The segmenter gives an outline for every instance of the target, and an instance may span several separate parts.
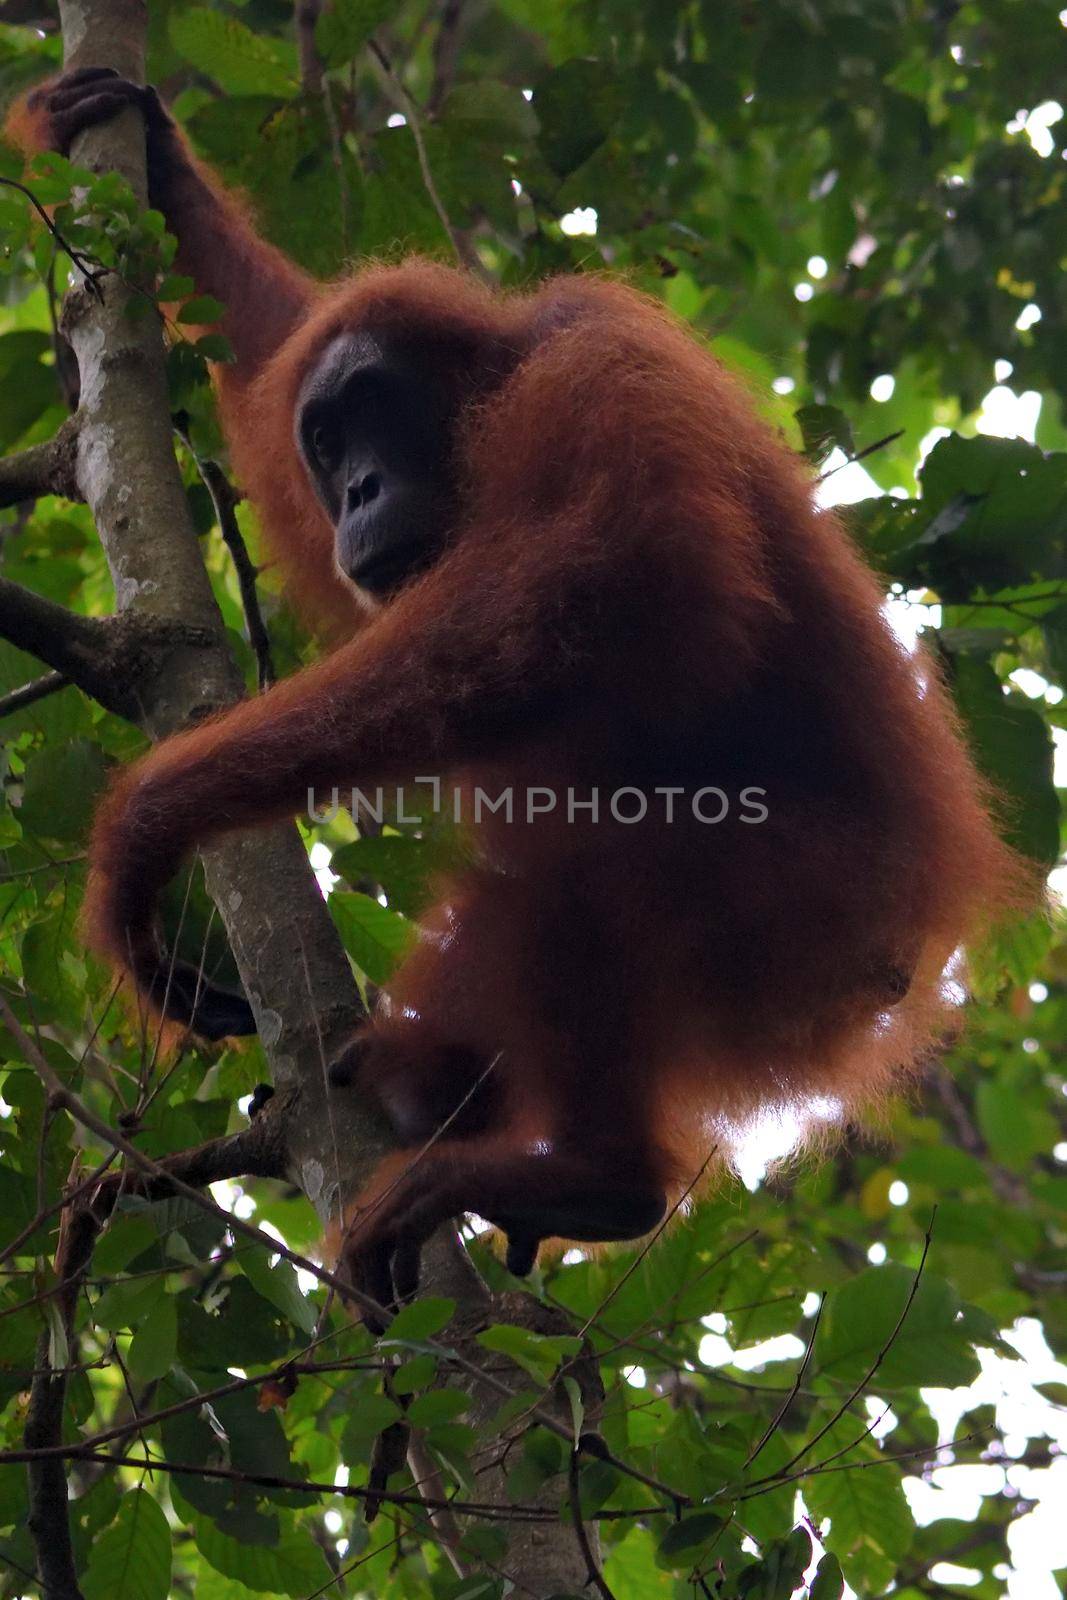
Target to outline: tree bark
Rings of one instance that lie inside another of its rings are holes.
[[[114,274],[99,279],[97,295],[76,284],[67,295],[61,326],[76,355],[81,375],[72,488],[92,511],[114,583],[116,608],[131,628],[165,632],[165,669],[138,674],[136,720],[155,739],[236,701],[244,690],[207,577],[174,454],[160,325],[150,318],[125,315],[130,293]],[[384,1122],[353,1095],[328,1095],[324,1067],[362,1017],[358,991],[296,830],[288,825],[228,838],[204,853],[207,882],[227,930],[278,1092],[266,1115],[283,1118],[285,1167],[328,1223],[389,1146]],[[106,65],[143,83],[146,16],[143,0],[60,0],[66,70]],[[584,1588],[589,1567],[570,1526],[560,1523],[532,1531],[518,1525],[506,1572],[523,1595],[542,1596]],[[109,123],[80,134],[70,155],[79,166],[120,173],[145,201],[144,132],[138,112],[129,109]],[[485,1288],[453,1234],[438,1237],[425,1252],[424,1289],[456,1297],[467,1328],[484,1322],[490,1306]],[[503,1472],[492,1472],[491,1498],[506,1505]],[[55,1411],[57,1375],[44,1376],[42,1393]],[[487,1391],[480,1401],[487,1416],[500,1401],[499,1392]],[[52,1479],[41,1487],[55,1499]]]
[[[189,630],[188,641],[170,647],[166,673],[142,675],[138,722],[156,739],[241,698],[243,687],[209,583],[173,451],[161,330],[151,319],[125,315],[130,293],[114,274],[99,281],[100,298],[75,284],[63,310],[63,329],[78,359],[82,389],[75,470],[77,486],[94,516],[114,583],[116,611]],[[352,1096],[334,1097],[327,1108],[323,1066],[363,1015],[350,969],[295,829],[287,824],[248,837],[234,836],[204,852],[208,884],[229,935],[278,1089],[286,1094],[292,1172],[326,1220],[336,1216],[339,1194],[380,1158],[388,1143],[383,1124]],[[67,70],[107,64],[134,81],[143,81],[146,14],[142,0],[65,0],[60,9]],[[119,172],[146,201],[143,127],[138,112],[131,110],[80,135],[71,154],[79,166]]]

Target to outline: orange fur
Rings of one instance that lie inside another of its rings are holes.
[[[657,811],[639,825],[548,815],[531,824],[491,817],[477,829],[477,863],[448,885],[366,1037],[359,1072],[409,1133],[409,1147],[372,1181],[363,1203],[399,1174],[399,1186],[359,1231],[349,1265],[464,1208],[537,1232],[606,1237],[611,1194],[678,1195],[733,1125],[775,1104],[803,1111],[820,1096],[849,1113],[877,1104],[946,1026],[943,968],[955,948],[1030,891],[1019,865],[1000,841],[932,661],[906,655],[885,624],[879,590],[832,515],[815,511],[806,469],[772,434],[707,350],[657,304],[619,283],[592,276],[557,280],[527,294],[497,295],[456,271],[416,260],[307,293],[299,313],[285,297],[284,335],[269,361],[235,301],[227,317],[240,357],[222,395],[236,463],[273,547],[286,551],[296,595],[356,630],[357,599],[333,568],[333,534],[295,450],[292,413],[299,384],[339,329],[385,330],[452,392],[463,507],[439,562],[361,624],[348,644],[265,695],[167,742],[121,776],[98,812],[84,920],[89,943],[120,966],[153,961],[156,893],[196,842],[303,809],[309,786],[369,785],[432,773],[489,791],[547,784],[560,793],[672,786],[764,789],[767,821],[700,824],[682,803],[672,825]],[[405,1177],[412,1151],[484,1071],[472,1105]],[[214,214],[177,223],[202,244],[228,225]]]
[[[804,470],[770,435],[709,355],[659,309],[620,285],[593,279],[560,281],[526,298],[498,298],[445,269],[415,263],[370,273],[326,296],[253,386],[231,421],[244,480],[274,538],[330,536],[290,441],[294,388],[337,326],[390,324],[479,385],[462,419],[467,511],[440,564],[367,622],[353,642],[262,698],[165,745],[122,779],[99,814],[87,911],[93,942],[121,961],[126,940],[149,937],[155,891],[195,840],[300,808],[309,785],[368,784],[439,770],[495,792],[502,782],[602,790],[673,783],[767,790],[767,823],[569,824],[554,815],[529,826],[489,820],[479,830],[485,864],[445,891],[459,937],[422,943],[390,988],[396,1018],[379,1023],[418,1055],[418,1036],[459,1040],[482,1059],[499,1050],[508,1122],[535,1106],[546,1138],[596,1104],[649,1132],[676,1184],[706,1155],[717,1118],[742,1119],[769,1103],[830,1096],[852,1109],[877,1100],[945,1022],[940,975],[951,952],[1011,897],[1015,864],[998,840],[932,663],[907,658],[881,618],[879,593],[831,516],[814,512]],[[561,301],[572,318],[539,345],[530,332]],[[893,967],[913,973],[909,994],[895,1005],[885,977]]]

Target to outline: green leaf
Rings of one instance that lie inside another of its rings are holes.
[[[955,435],[938,441],[922,468],[922,518],[926,523],[919,540],[932,564],[932,577],[947,598],[965,599],[979,585],[990,591],[1014,583],[1023,583],[1045,572],[1067,533],[1067,454],[1048,455],[1023,440],[981,436],[968,439]]]
[[[804,1479],[804,1499],[817,1525],[824,1517],[832,1520],[828,1538],[850,1584],[861,1593],[882,1593],[912,1543],[914,1525],[903,1490],[899,1470],[866,1444],[834,1466],[852,1469],[815,1474]],[[841,1433],[837,1429],[821,1443],[820,1454],[824,1459],[833,1454]],[[851,1419],[852,1439],[859,1432]],[[879,1462],[875,1465],[859,1465],[865,1461]]]
[[[23,798],[18,814],[23,827],[41,837],[69,841],[82,839],[88,831],[96,799],[104,782],[104,762],[100,747],[85,740],[77,740],[67,745],[48,748],[33,756],[27,765]]]
[[[168,274],[160,280],[156,290],[157,298],[162,302],[167,303],[181,301],[193,293],[195,286],[195,280],[191,277],[179,274]]]
[[[227,363],[232,363],[235,359],[234,351],[228,339],[222,333],[207,333],[197,339],[194,347],[197,354],[209,361]]]
[[[431,1297],[427,1296],[416,1300],[400,1309],[389,1325],[385,1343],[412,1341],[416,1343],[430,1338],[445,1328],[455,1314],[456,1301],[445,1297]]]
[[[698,1510],[684,1515],[680,1521],[670,1526],[659,1542],[657,1559],[663,1566],[694,1565],[697,1554],[721,1532],[726,1520],[722,1513],[708,1510]]]
[[[504,1593],[504,1586],[502,1580],[487,1576],[469,1576],[449,1584],[441,1592],[443,1600],[501,1600]]]
[[[850,459],[855,453],[855,444],[850,421],[841,410],[833,406],[812,404],[802,407],[795,412],[795,419],[801,432],[805,454],[818,464],[822,464],[834,449],[839,449]]]
[[[27,1476],[25,1470],[14,1466],[2,1466],[0,1470],[0,1527],[9,1527],[22,1520],[29,1511]]]
[[[413,1426],[431,1428],[453,1420],[468,1409],[471,1403],[470,1397],[461,1391],[453,1389],[436,1389],[417,1397],[408,1408],[407,1417]]]
[[[677,1580],[659,1565],[658,1552],[653,1534],[643,1527],[632,1527],[620,1543],[609,1547],[605,1564],[605,1578],[616,1600],[677,1600]]]
[[[623,89],[614,71],[606,62],[576,59],[564,63],[542,78],[535,90],[533,103],[540,125],[538,143],[547,163],[559,177],[564,177],[584,163],[603,142],[623,109],[624,101]]]
[[[232,95],[267,95],[288,99],[297,92],[297,76],[294,50],[277,39],[254,33],[241,21],[204,6],[195,6],[172,13],[170,28],[171,43],[187,61]]]
[[[1027,1095],[1008,1082],[986,1079],[979,1083],[975,1092],[975,1107],[979,1127],[995,1160],[1022,1171],[1035,1156],[1050,1149],[1059,1137],[1057,1120],[1043,1098]]]
[[[442,109],[442,121],[464,138],[484,147],[488,143],[521,146],[538,132],[538,119],[532,107],[517,87],[499,82],[481,82],[460,84],[451,90]]]
[[[227,1536],[208,1518],[198,1517],[192,1526],[197,1548],[208,1563],[225,1576],[236,1579],[254,1592],[290,1596],[297,1600],[326,1587],[330,1580],[330,1572],[323,1554],[307,1531],[297,1530],[283,1532],[274,1547],[250,1543]]]
[[[372,33],[389,17],[393,9],[391,0],[333,0],[332,4],[322,12],[317,23],[315,33],[316,45],[327,65],[334,67],[343,65],[354,58],[364,46]]]
[[[102,1276],[109,1277],[128,1267],[133,1260],[158,1241],[157,1229],[147,1217],[132,1213],[121,1213],[113,1216],[106,1231],[93,1250],[93,1269]]]
[[[159,1294],[158,1284],[150,1277],[119,1279],[106,1288],[93,1308],[93,1320],[96,1325],[113,1332],[121,1331],[135,1324],[139,1324],[148,1317]]]
[[[434,1452],[451,1474],[464,1493],[471,1494],[476,1487],[477,1479],[470,1458],[470,1451],[465,1441],[459,1448],[450,1439],[437,1437],[441,1430],[435,1430],[428,1440]]]
[[[391,908],[407,917],[417,916],[432,902],[435,877],[461,864],[462,852],[454,837],[444,831],[426,838],[386,834],[361,838],[334,851],[329,868],[355,887],[368,882],[380,885],[388,898]]]
[[[218,321],[224,313],[225,307],[216,299],[209,295],[201,295],[188,300],[182,306],[177,315],[177,322],[184,324],[209,324]]]
[[[23,329],[0,336],[0,450],[10,449],[50,405],[56,404],[61,399],[54,369],[44,364],[40,358],[51,348],[48,336],[38,330]]]
[[[861,1379],[892,1335],[892,1343],[878,1368],[876,1382],[879,1391],[920,1384],[952,1387],[967,1383],[978,1374],[978,1360],[960,1322],[960,1299],[946,1281],[925,1271],[902,1323],[896,1327],[915,1283],[915,1273],[891,1261],[883,1266],[868,1268],[828,1294],[815,1345],[816,1368],[823,1377],[832,1376],[836,1384],[853,1384]]]
[[[171,1575],[171,1534],[165,1515],[156,1500],[144,1489],[128,1490],[120,1501],[114,1521],[95,1539],[87,1569],[81,1585],[85,1600],[168,1600]]]
[[[317,1317],[315,1306],[301,1293],[295,1269],[290,1262],[280,1258],[271,1266],[265,1247],[240,1241],[234,1253],[242,1270],[257,1292],[281,1311],[296,1327],[309,1334],[314,1333]]]
[[[809,1600],[841,1600],[844,1592],[844,1579],[838,1559],[833,1553],[825,1553],[819,1563],[815,1575],[809,1589]]]
[[[437,1368],[437,1359],[433,1354],[422,1353],[400,1364],[395,1371],[392,1386],[394,1392],[399,1395],[411,1394],[428,1387],[433,1381]]]
[[[365,894],[335,890],[330,896],[328,903],[331,914],[346,949],[362,972],[375,984],[385,984],[414,943],[418,933],[412,923]]]
[[[993,786],[1005,836],[1011,844],[1035,860],[1051,865],[1059,853],[1059,802],[1053,781],[1053,749],[1048,727],[1037,711],[1004,694],[998,676],[988,664],[969,656],[956,658],[952,682],[956,703],[962,715],[969,744],[983,774]]]
[[[389,1397],[377,1392],[360,1391],[358,1401],[347,1417],[341,1439],[341,1454],[346,1463],[353,1465],[368,1459],[375,1440],[384,1430],[402,1419],[404,1414],[400,1407]]]
[[[566,1357],[577,1353],[581,1346],[581,1340],[573,1336],[541,1335],[512,1325],[496,1324],[477,1335],[477,1341],[484,1349],[506,1354],[534,1378],[547,1381]]]
[[[811,1559],[811,1539],[805,1528],[798,1526],[787,1538],[771,1541],[764,1548],[762,1561],[742,1572],[737,1594],[745,1600],[788,1600],[803,1583],[804,1572]]]
[[[576,1379],[566,1374],[563,1379],[563,1385],[570,1404],[573,1435],[575,1441],[579,1440],[584,1425],[585,1407],[580,1387]]]
[[[133,1376],[144,1383],[163,1377],[174,1365],[177,1348],[177,1317],[174,1297],[158,1291],[156,1302],[133,1336],[128,1355],[128,1365]]]

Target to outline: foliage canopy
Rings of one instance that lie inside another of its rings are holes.
[[[1061,853],[1061,807],[1052,771],[1067,683],[1067,123],[1052,102],[1067,80],[1067,19],[1054,0],[333,0],[315,28],[316,72],[302,77],[291,7],[280,0],[150,6],[150,67],[196,147],[250,196],[268,235],[320,275],[351,259],[460,248],[503,283],[609,266],[660,296],[743,374],[846,512],[908,628],[919,621],[1018,847],[1053,868]],[[601,1430],[615,1459],[669,1488],[675,1499],[612,1464],[585,1454],[576,1469],[583,1520],[599,1519],[605,1581],[615,1598],[1003,1594],[1010,1548],[1025,1563],[1029,1501],[1062,1491],[1063,1381],[1047,1383],[1023,1414],[993,1410],[1006,1330],[1041,1328],[1052,1352],[1067,1360],[1067,941],[1057,919],[1013,928],[977,960],[970,1030],[875,1137],[704,1204],[635,1266],[633,1252],[547,1265],[535,1287],[574,1316],[599,1353],[607,1398]],[[576,1349],[558,1339],[499,1324],[483,1334],[514,1394],[479,1432],[449,1367],[447,1304],[419,1301],[392,1328],[384,1387],[382,1354],[285,1263],[183,1200],[124,1204],[95,1252],[70,1386],[70,1443],[122,1427],[101,1447],[132,1463],[106,1470],[82,1458],[72,1468],[72,1526],[86,1600],[245,1596],[498,1597],[507,1526],[472,1517],[464,1542],[482,1577],[459,1579],[442,1558],[423,1510],[388,1504],[368,1529],[357,1503],[300,1485],[365,1485],[374,1439],[407,1408],[451,1494],[477,1502],[479,1451],[566,1377]],[[51,1064],[110,1123],[136,1112],[139,1144],[151,1156],[186,1148],[237,1124],[236,1103],[264,1073],[256,1051],[187,1053],[166,1066],[111,1007],[74,931],[92,802],[111,763],[129,759],[141,735],[71,687],[4,717],[0,956],[15,1011]],[[89,1171],[107,1152],[50,1110],[17,1039],[0,1027],[0,1446],[19,1449],[36,1342],[48,1316],[54,1209],[76,1156]],[[47,440],[67,414],[48,306],[67,265],[22,197],[2,189],[0,452]],[[310,831],[338,874],[330,905],[361,980],[381,983],[405,946],[431,868],[449,840],[403,827],[359,840],[343,819]],[[89,616],[110,610],[107,570],[86,511],[50,497],[0,514],[0,573]],[[91,182],[88,213],[70,194],[82,179],[62,160],[37,166],[34,193],[52,206],[65,238],[156,294],[173,246],[159,218],[139,216],[120,184]],[[23,1466],[0,1461],[0,1591],[35,1593]],[[171,383],[198,455],[219,455],[204,360],[226,354],[213,338],[175,345]],[[256,668],[214,511],[187,449],[183,470],[220,604],[252,687]],[[517,1507],[573,1470],[565,1441],[538,1425],[521,1432],[508,1459]],[[8,95],[55,67],[56,33],[0,25],[0,89]],[[249,1186],[257,1215],[300,1252],[316,1247],[310,1208],[267,1185]],[[225,971],[201,884],[175,890],[184,941]],[[283,671],[308,658],[308,646],[271,591],[264,593],[274,653]],[[953,1462],[990,1464],[974,1516],[949,1515]],[[159,286],[180,329],[211,318],[193,285],[173,278]],[[0,695],[40,675],[39,664],[0,641]],[[284,1406],[276,1375],[297,1363]],[[474,1246],[493,1285],[504,1269]],[[149,1456],[191,1470],[145,1472]]]

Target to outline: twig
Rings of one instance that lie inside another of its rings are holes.
[[[277,1239],[225,1209],[196,1187],[196,1183],[208,1184],[222,1178],[251,1174],[277,1177],[286,1175],[285,1154],[281,1146],[280,1116],[265,1109],[246,1131],[208,1142],[160,1162],[149,1157],[94,1112],[69,1090],[22,1026],[4,995],[0,992],[0,1014],[28,1063],[35,1067],[54,1104],[130,1160],[139,1171],[139,1178],[128,1172],[122,1174],[123,1181],[146,1199],[157,1199],[176,1192],[225,1223],[230,1232],[246,1238],[302,1268],[387,1326],[392,1317],[378,1303],[338,1276],[297,1253]],[[89,1228],[94,1231],[99,1221],[99,1200],[96,1215],[86,1213]],[[119,1191],[116,1185],[114,1194],[99,1197],[109,1211]],[[512,1392],[498,1383],[509,1399]]]
[[[71,1204],[79,1197],[97,1185],[116,1158],[113,1150],[89,1175],[78,1183],[74,1189],[64,1194],[59,1201],[40,1207],[34,1217],[9,1241],[0,1250],[0,1267],[17,1254],[23,1246],[40,1229],[48,1219]]]
[[[220,1206],[194,1185],[240,1175],[285,1176],[285,1157],[281,1144],[279,1112],[263,1111],[245,1132],[212,1141],[161,1161],[154,1161],[87,1107],[63,1083],[0,992],[0,1014],[27,1062],[35,1067],[54,1104],[128,1158],[141,1171],[133,1191],[148,1199],[162,1198],[171,1193],[178,1193],[224,1223],[231,1233],[246,1238],[304,1270],[387,1329],[393,1314],[346,1280],[295,1251],[277,1239]],[[458,1352],[427,1339],[424,1347],[510,1401],[515,1393],[506,1383]],[[605,1450],[598,1454],[618,1470],[682,1505],[691,1504],[690,1497],[638,1470]],[[539,1424],[572,1446],[572,1431],[541,1406],[530,1409]],[[90,1248],[100,1217],[89,1210],[82,1215],[82,1234]],[[102,1191],[95,1205],[111,1208],[121,1189],[117,1183]],[[132,1173],[119,1175],[130,1190]]]
[[[618,1294],[684,1204],[704,1175],[720,1147],[717,1142],[710,1150],[704,1161],[693,1178],[671,1206],[655,1231],[646,1239],[629,1267],[610,1292],[578,1331],[579,1337],[584,1337],[592,1323],[601,1316],[606,1308]],[[743,1238],[730,1248],[731,1252],[747,1240]],[[752,1231],[746,1238],[754,1237],[756,1229]]]
[[[443,1137],[450,1125],[460,1116],[467,1105],[495,1069],[504,1052],[498,1051],[455,1107],[411,1157],[402,1172],[397,1175],[370,1204],[351,1219],[346,1230],[346,1239],[356,1226],[363,1226],[379,1209],[396,1189],[408,1179],[411,1174]]]
[[[432,84],[427,101],[427,114],[432,118],[436,116],[452,86],[458,65],[460,36],[465,0],[444,0],[437,32],[434,40],[432,54],[433,71]]]
[[[785,1398],[768,1424],[764,1432],[750,1452],[742,1466],[742,1472],[746,1471],[757,1458],[776,1431],[799,1393],[805,1372],[809,1364],[825,1303],[825,1295],[820,1298],[820,1303],[815,1315],[803,1358],[798,1368],[794,1382]]]
[[[316,95],[321,92],[323,81],[322,65],[316,46],[315,32],[318,19],[322,9],[322,0],[296,0],[295,11],[295,27],[297,36],[301,84],[305,95]]]
[[[1027,1196],[1028,1191],[1024,1182],[1015,1174],[995,1161],[950,1070],[941,1059],[932,1064],[928,1076],[951,1122],[957,1141],[962,1148],[981,1162],[987,1172],[992,1190],[1002,1202],[1010,1206],[1019,1206]]]
[[[936,1213],[936,1206],[925,1234],[921,1258],[903,1307],[890,1333],[863,1377],[826,1423],[787,1461],[779,1471],[755,1482],[760,1483],[780,1480],[832,1429],[858,1397],[862,1395],[876,1374],[893,1345],[910,1311],[919,1287],[932,1242],[932,1234]]]
[[[67,256],[82,275],[89,290],[98,302],[103,299],[98,280],[106,276],[109,269],[92,262],[91,258],[84,256],[68,243],[44,207],[29,187],[18,181],[8,177],[0,177],[0,185],[12,188],[27,198],[57,245]]]
[[[905,430],[901,428],[896,430],[866,446],[852,455],[849,464],[853,464],[861,461],[904,436]]]
[[[577,1447],[571,1453],[568,1471],[570,1509],[576,1536],[583,1558],[586,1562],[588,1575],[587,1583],[595,1588],[604,1600],[617,1600],[603,1575],[591,1545],[583,1517],[580,1501],[580,1453]]]
[[[786,1475],[776,1474],[765,1480],[760,1480],[750,1489],[736,1495],[739,1502],[757,1498],[769,1491],[769,1487],[779,1487],[790,1482],[798,1482],[817,1475],[829,1475],[845,1472],[856,1472],[919,1458],[933,1459],[947,1446],[941,1445],[933,1446],[925,1445],[894,1453],[884,1453],[870,1459],[833,1465],[840,1456],[860,1443],[870,1429],[842,1449],[835,1452],[824,1461]],[[990,1425],[974,1430],[951,1442],[954,1451],[960,1445],[974,1441],[990,1431]]]
[[[57,671],[52,671],[3,696],[0,696],[0,719],[23,709],[45,698],[70,685],[72,679]]]
[[[414,141],[424,187],[460,264],[485,281],[491,279],[478,257],[453,223],[441,199],[428,158],[419,110],[386,54],[373,37],[368,45],[371,54],[381,70],[391,97],[408,124]]]
[[[905,430],[902,428],[890,433],[851,455],[843,462],[821,474],[816,481],[821,484],[843,468],[859,462],[887,446],[903,436]]]
[[[276,681],[269,636],[263,619],[256,588],[257,570],[250,557],[236,517],[236,507],[241,497],[216,461],[198,456],[185,430],[180,426],[176,429],[194,461],[210,497],[222,538],[230,553],[237,577],[250,643],[256,657],[259,687],[262,691]]]
[[[290,1478],[266,1473],[251,1473],[231,1468],[174,1462],[150,1456],[115,1455],[76,1443],[64,1447],[64,1459],[70,1461],[100,1461],[110,1466],[127,1466],[244,1485],[254,1485],[279,1491],[338,1496],[365,1502],[370,1492],[365,1486],[337,1484],[309,1479]],[[500,1506],[477,1501],[445,1500],[443,1509],[504,1521],[557,1522],[557,1515],[553,1510],[530,1506]],[[381,1498],[397,1505],[409,1505],[421,1509],[436,1502],[425,1501],[421,1495],[399,1491],[381,1491]],[[36,1451],[24,1450],[0,1450],[0,1465],[27,1463],[39,1459]]]

